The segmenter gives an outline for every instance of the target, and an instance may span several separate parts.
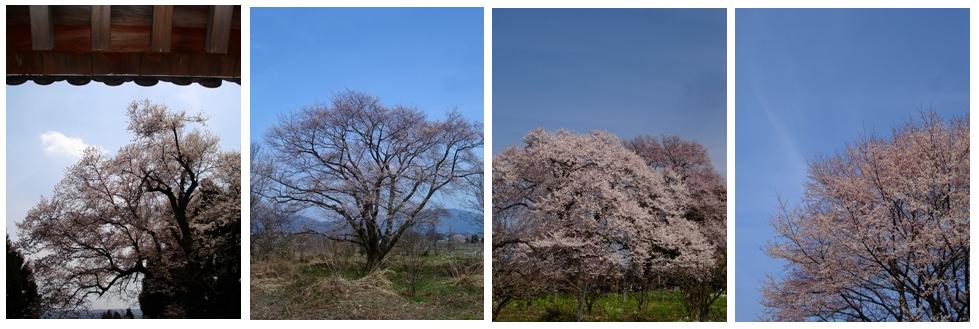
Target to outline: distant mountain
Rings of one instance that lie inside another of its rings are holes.
[[[323,233],[330,232],[338,223],[319,220],[300,214],[295,214],[288,219],[283,225],[283,231],[293,233],[303,232],[311,230],[317,232]],[[254,221],[251,226],[251,233],[254,234],[259,232],[264,229],[261,221]]]
[[[298,233],[296,232],[312,231],[322,233],[330,232],[336,230],[336,226],[341,223],[323,221],[315,219],[314,218],[302,215],[295,215],[284,225],[283,229],[287,232]]]
[[[451,232],[466,235],[474,234],[483,235],[483,218],[482,214],[470,211],[458,209],[446,209],[439,211],[438,223],[436,230],[440,233],[446,233]],[[284,231],[295,233],[307,231],[311,230],[317,232],[324,233],[342,231],[344,227],[338,227],[344,223],[333,221],[325,221],[316,219],[308,216],[298,214],[291,217],[283,227]],[[262,229],[253,225],[253,232]]]
[[[451,232],[465,235],[474,234],[483,235],[483,215],[475,212],[458,209],[446,209],[440,217],[436,230],[440,233],[446,233]]]

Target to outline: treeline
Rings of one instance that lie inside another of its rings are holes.
[[[121,314],[113,310],[107,310],[101,315],[101,319],[134,319],[135,317],[131,309],[127,308],[125,313]]]

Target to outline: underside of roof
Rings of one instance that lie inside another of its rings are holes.
[[[74,85],[83,85],[94,81],[113,86],[132,81],[141,86],[152,86],[161,81],[182,85],[196,83],[206,87],[216,88],[226,81],[240,84],[240,6],[7,6],[7,85],[17,85],[32,81],[43,86],[62,80]]]

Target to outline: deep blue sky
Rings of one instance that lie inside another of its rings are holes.
[[[916,117],[921,109],[933,109],[944,117],[967,115],[969,102],[969,10],[812,10],[738,9],[736,13],[736,265],[736,321],[758,320],[762,315],[759,289],[766,275],[778,276],[783,267],[764,253],[763,249],[773,234],[768,222],[775,213],[778,196],[794,205],[800,200],[807,175],[807,163],[822,155],[836,153],[865,133],[889,136],[891,128]]]
[[[251,15],[251,140],[261,141],[269,127],[276,123],[279,113],[292,111],[317,103],[327,103],[333,94],[348,89],[363,91],[378,97],[386,104],[412,105],[429,114],[431,118],[439,118],[455,107],[471,120],[483,121],[483,8],[253,8]]]
[[[441,119],[454,107],[469,120],[483,122],[483,8],[253,8],[251,12],[251,121],[250,134],[252,142],[262,142],[269,128],[277,123],[281,114],[319,103],[328,103],[333,94],[349,89],[362,91],[378,97],[387,105],[401,104],[415,107],[424,112],[432,119]],[[443,200],[451,207],[452,200]]]
[[[518,143],[531,130],[540,126],[549,130],[564,128],[580,132],[606,130],[624,139],[641,134],[671,134],[702,143],[708,150],[712,161],[721,173],[726,173],[726,15],[723,9],[493,9],[493,153]]]

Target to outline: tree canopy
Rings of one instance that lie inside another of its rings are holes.
[[[696,142],[684,140],[676,136],[664,136],[660,138],[646,135],[641,135],[625,142],[626,147],[638,154],[653,171],[673,172],[678,180],[686,186],[689,193],[689,201],[686,205],[685,218],[696,223],[711,245],[713,252],[713,262],[707,267],[697,270],[679,271],[668,274],[668,279],[681,288],[688,314],[701,321],[706,321],[711,305],[727,291],[727,242],[726,235],[727,193],[725,181],[716,171],[709,159],[705,148]]]
[[[265,181],[265,190],[257,192],[275,202],[320,210],[329,220],[341,222],[344,229],[330,236],[336,240],[346,241],[359,245],[367,256],[366,269],[371,272],[382,266],[384,259],[409,228],[426,214],[426,209],[432,208],[433,197],[453,189],[461,190],[482,174],[482,159],[479,152],[483,145],[482,124],[465,120],[456,112],[449,113],[445,119],[433,120],[417,109],[399,105],[390,106],[382,104],[378,98],[360,92],[348,91],[334,96],[330,104],[311,106],[285,116],[266,136],[268,161],[258,163],[255,174]]]
[[[494,158],[493,175],[493,218],[494,300],[498,303],[539,291],[573,292],[578,298],[578,319],[582,320],[583,304],[593,291],[615,282],[647,280],[655,276],[682,272],[703,271],[715,262],[712,246],[698,224],[686,216],[691,200],[690,191],[676,171],[653,171],[640,156],[628,149],[613,135],[603,132],[594,132],[581,135],[562,130],[552,133],[537,128],[526,136],[522,147],[507,149]]]
[[[847,147],[841,152],[813,162],[809,165],[809,177],[802,202],[796,207],[784,205],[781,214],[771,221],[778,235],[767,250],[770,255],[786,262],[784,277],[768,281],[763,292],[767,313],[774,320],[873,321],[969,321],[969,126],[966,118],[945,121],[929,112],[920,121],[912,122],[894,130],[890,138],[866,137]]]
[[[240,294],[240,153],[219,150],[218,138],[206,129],[205,118],[146,101],[132,102],[128,109],[129,127],[133,140],[111,155],[95,147],[87,149],[79,161],[69,168],[51,196],[42,198],[18,226],[22,234],[19,244],[32,259],[46,306],[56,311],[69,311],[88,306],[92,298],[111,294],[126,300],[137,299],[145,317],[239,317]]]

